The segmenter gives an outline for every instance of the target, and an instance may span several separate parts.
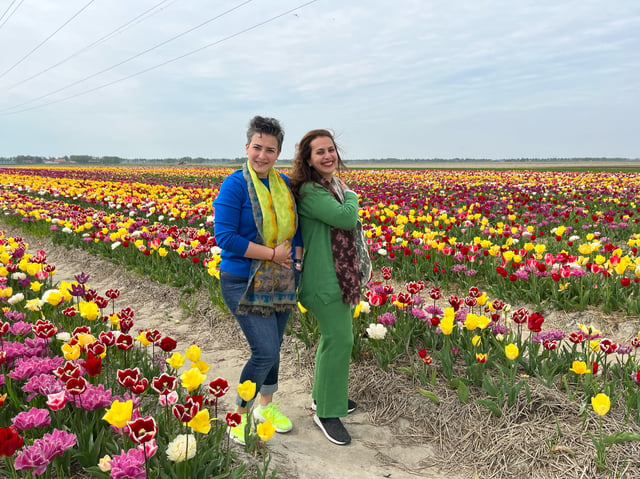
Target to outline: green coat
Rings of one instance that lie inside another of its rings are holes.
[[[342,296],[335,271],[331,246],[331,227],[350,230],[356,227],[358,218],[358,197],[355,192],[346,191],[344,204],[339,203],[329,191],[315,183],[305,183],[300,190],[301,199],[297,201],[300,228],[304,245],[303,268],[300,284],[298,290],[300,302],[305,306],[305,299],[311,299],[316,293],[325,304],[341,300]]]

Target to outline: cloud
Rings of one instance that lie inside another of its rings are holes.
[[[635,0],[603,1],[509,2],[505,0],[368,2],[317,1],[289,13],[303,1],[256,2],[155,0],[95,2],[8,73],[2,74],[86,5],[84,0],[25,2],[0,30],[0,43],[12,45],[0,62],[0,157],[21,154],[57,155],[78,153],[148,157],[177,156],[235,157],[244,155],[244,131],[249,118],[257,113],[280,117],[287,131],[282,157],[292,157],[295,141],[311,128],[328,127],[339,133],[348,158],[403,157],[453,157],[554,156],[554,152],[570,152],[590,156],[640,156],[640,139],[628,126],[639,121],[640,97],[637,87],[640,76],[640,5]],[[129,21],[127,27],[77,55],[78,50],[95,42]],[[76,53],[70,60],[30,80],[25,80]],[[614,133],[594,139],[603,130],[605,118]],[[31,100],[69,86],[38,101]]]

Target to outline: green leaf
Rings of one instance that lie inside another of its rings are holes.
[[[461,381],[457,389],[458,397],[459,401],[463,404],[467,404],[469,399],[469,390],[467,386],[462,382]]]
[[[603,443],[607,445],[617,444],[618,443],[632,441],[640,441],[640,434],[629,432],[618,432],[613,434],[604,436],[602,438]]]
[[[497,387],[496,386],[491,380],[489,376],[490,375],[485,375],[483,379],[482,386],[483,389],[491,396],[497,397],[499,392]]]
[[[476,403],[486,406],[490,411],[493,414],[497,417],[501,417],[502,416],[502,412],[498,405],[495,401],[488,399],[479,399],[475,401],[477,402]]]
[[[440,403],[440,399],[434,392],[423,389],[418,389],[418,392],[422,395],[426,397],[434,403],[439,405]]]
[[[467,404],[469,396],[469,390],[466,383],[460,378],[454,378],[449,383],[450,387],[457,390],[458,397],[459,401],[463,404]]]

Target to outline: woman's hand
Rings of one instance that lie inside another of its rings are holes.
[[[272,261],[286,268],[290,269],[292,264],[291,251],[291,246],[289,242],[285,241],[274,248],[275,253]]]
[[[345,182],[341,179],[337,177],[336,178],[341,189],[343,191],[350,189]]]

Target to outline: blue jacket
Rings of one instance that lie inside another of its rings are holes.
[[[255,242],[258,235],[248,191],[248,187],[241,170],[236,170],[223,181],[218,194],[213,203],[214,211],[214,234],[218,246],[222,248],[220,270],[242,277],[249,278],[251,259],[244,256],[250,242]],[[292,257],[295,251],[295,246],[302,246],[302,241],[299,227],[292,241]],[[260,180],[269,188],[268,177]],[[287,176],[280,173],[288,186],[289,180]]]

